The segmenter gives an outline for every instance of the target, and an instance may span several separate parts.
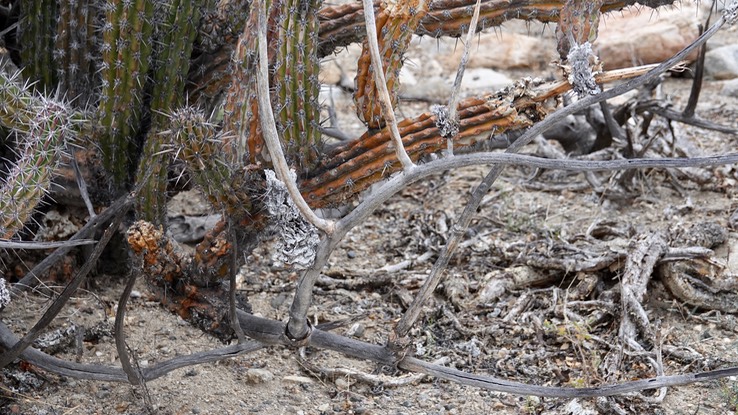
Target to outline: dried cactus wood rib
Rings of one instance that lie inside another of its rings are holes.
[[[362,6],[359,2],[331,7],[327,7],[321,10],[320,40],[320,56],[326,56],[336,49],[362,40],[365,35]],[[482,0],[478,30],[483,30],[487,28],[497,26],[510,19],[535,20],[554,23],[559,21],[559,13],[566,1],[526,0]],[[471,20],[476,0],[437,0],[430,3],[428,14],[423,18],[415,31],[416,34],[437,37],[451,36],[458,37],[463,36]],[[602,13],[621,9],[636,3],[653,8],[674,3],[667,0],[650,0],[642,1],[628,0],[622,1],[604,0],[600,9]]]
[[[316,175],[302,183],[302,190],[308,202],[318,207],[341,203],[400,168],[390,143],[387,129],[377,133],[368,132],[361,138],[339,148],[322,163]],[[467,147],[487,139],[491,134],[524,128],[541,119],[554,108],[544,99],[536,102],[531,94],[536,84],[529,80],[520,82],[501,93],[489,95],[481,99],[475,98],[463,100],[459,105],[460,131],[454,139],[455,148]],[[447,140],[439,132],[433,115],[428,112],[415,118],[400,122],[398,126],[408,154],[415,162],[421,157],[443,149]],[[523,100],[527,105],[520,105]]]
[[[393,108],[397,103],[397,93],[399,86],[399,74],[403,64],[403,56],[421,20],[427,12],[429,3],[425,0],[399,1],[381,1],[379,11],[376,16],[376,23],[380,53],[387,87],[390,92]],[[356,90],[354,98],[356,104],[358,117],[367,124],[369,128],[375,129],[384,127],[385,123],[374,78],[371,74],[371,55],[366,41],[364,41],[361,55],[358,61],[358,69],[356,79]]]
[[[306,200],[314,208],[331,206],[344,203],[378,181],[401,168],[390,145],[389,133],[385,129],[378,132],[367,132],[360,138],[333,149],[313,171],[311,176],[301,183],[301,190]],[[488,139],[492,135],[525,128],[542,119],[551,112],[556,104],[552,99],[573,88],[566,80],[547,83],[525,79],[499,92],[463,100],[458,104],[459,132],[454,139],[455,148],[468,147]],[[414,161],[425,155],[429,155],[442,149],[446,143],[436,125],[436,116],[432,113],[425,113],[415,118],[401,121],[398,125],[406,150]],[[597,83],[605,83],[641,75],[655,66],[654,65],[604,72],[595,76]]]

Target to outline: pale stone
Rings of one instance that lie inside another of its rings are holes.
[[[738,78],[737,78],[725,82],[721,90],[721,94],[725,96],[734,97],[738,97]]]
[[[728,45],[711,50],[705,54],[705,76],[709,79],[721,80],[738,78],[738,45]]]
[[[538,37],[514,33],[485,33],[474,39],[471,46],[469,60],[467,68],[521,69],[541,69],[547,66],[555,57],[555,49],[552,41]],[[463,54],[463,47],[460,42],[453,52],[437,58],[445,70],[455,72]]]
[[[461,85],[462,89],[485,91],[496,91],[508,85],[512,84],[512,80],[503,74],[487,68],[471,68],[466,70]],[[453,83],[456,75],[454,74],[449,80]]]
[[[258,384],[270,382],[274,379],[274,375],[269,371],[265,369],[253,368],[247,370],[246,375],[248,383],[254,384]]]
[[[288,382],[300,384],[309,384],[314,383],[313,379],[308,377],[293,375],[288,375],[290,376],[286,376],[282,379],[286,382]]]
[[[606,70],[661,62],[669,58],[694,41],[699,35],[698,26],[702,21],[702,17],[694,5],[685,4],[681,8],[663,8],[654,13],[650,9],[628,8],[621,13],[608,13],[600,23],[598,37],[594,44],[596,53],[600,56]],[[696,56],[696,52],[691,55],[692,61]]]

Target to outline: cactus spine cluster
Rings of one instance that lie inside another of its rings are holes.
[[[16,82],[20,74],[10,75],[0,70],[0,121],[17,136],[17,161],[11,165],[7,175],[0,183],[0,238],[10,238],[23,226],[49,189],[54,170],[60,162],[65,144],[74,135],[73,120],[78,118],[65,103],[43,97],[29,90],[28,86]]]
[[[191,107],[187,107],[174,112],[170,118],[170,140],[174,145],[176,157],[186,163],[194,181],[207,197],[211,204],[234,219],[238,219],[252,212],[252,202],[248,193],[249,181],[249,176],[242,166],[231,164],[224,146],[226,142],[214,124],[208,123],[204,115],[196,109]]]

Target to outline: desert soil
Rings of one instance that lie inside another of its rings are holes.
[[[501,251],[534,242],[586,246],[605,243],[588,234],[593,226],[605,223],[630,232],[613,242],[624,249],[640,235],[711,220],[727,228],[730,216],[738,207],[734,167],[701,169],[692,176],[649,170],[637,172],[627,193],[595,193],[582,175],[509,167],[487,196],[463,244],[447,269],[447,278],[413,332],[416,355],[430,361],[447,356],[447,364],[463,370],[532,384],[580,387],[655,376],[647,355],[626,356],[614,372],[606,369],[618,349],[619,311],[571,307],[578,315],[601,315],[591,325],[571,320],[563,310],[580,276],[542,269],[535,272],[551,275],[552,283],[506,290],[498,297],[485,297],[486,290],[505,270],[521,266]],[[656,391],[599,401],[525,397],[493,392],[412,375],[322,350],[307,350],[305,366],[295,350],[271,346],[248,355],[215,363],[180,369],[138,388],[123,384],[68,379],[16,365],[0,373],[4,383],[0,392],[0,413],[43,414],[239,414],[262,413],[309,414],[351,413],[356,414],[577,414],[592,413],[722,414],[738,412],[738,381],[732,378],[669,389],[663,401],[656,401]],[[310,317],[319,323],[353,317],[356,322],[335,330],[381,345],[424,279],[471,190],[487,171],[479,166],[439,175],[405,189],[349,234],[331,258],[324,283],[317,287]],[[690,307],[672,297],[655,275],[648,287],[645,308],[655,326],[653,344],[684,352],[662,355],[665,374],[680,374],[738,364],[737,320],[731,315]],[[126,318],[127,342],[142,367],[170,357],[223,346],[220,342],[194,328],[149,299],[145,282],[138,282]],[[242,271],[241,291],[247,294],[255,314],[285,320],[298,273],[272,262],[266,245],[252,254]],[[433,90],[436,78],[453,76],[443,61],[455,48],[455,41],[416,40],[408,56],[407,83],[418,99],[401,102],[402,117],[428,109],[428,101],[447,99],[447,89]],[[112,327],[116,304],[123,287],[122,275],[101,275],[72,299],[50,329],[70,327]],[[721,95],[724,81],[706,81],[697,113],[713,121],[736,126],[738,99]],[[21,335],[50,303],[41,293],[16,298],[0,316],[4,323]],[[705,154],[726,153],[735,150],[737,137],[673,123],[674,131]],[[58,358],[118,365],[113,338],[106,337],[58,352]],[[350,107],[350,94],[335,86],[324,97],[332,96],[342,128],[350,132],[360,130]],[[679,110],[687,100],[690,78],[666,78],[662,91]],[[503,41],[508,32],[532,33],[553,48],[552,29],[512,23],[504,31],[482,35]],[[619,275],[602,271],[598,288],[588,298],[594,300],[614,291]],[[350,75],[356,51],[352,48],[325,63]],[[513,80],[525,75],[552,76],[555,68],[499,71]],[[722,33],[716,42],[735,41],[735,30]],[[411,260],[411,264],[388,273],[385,267]],[[705,173],[711,178],[703,184],[689,178]],[[367,374],[376,382],[361,381],[351,371]],[[731,230],[728,245],[736,246],[738,235]],[[172,208],[203,212],[198,208],[178,205]],[[356,282],[359,288],[341,287],[341,282]],[[605,185],[612,174],[597,173]],[[538,146],[528,146],[524,151],[536,154]],[[472,83],[465,93],[480,93]],[[317,371],[346,370],[321,376]]]

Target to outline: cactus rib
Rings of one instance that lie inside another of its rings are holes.
[[[167,128],[169,121],[167,114],[182,104],[185,78],[189,70],[190,59],[199,21],[200,0],[175,0],[168,4],[159,4],[164,9],[157,13],[165,21],[157,26],[154,67],[151,91],[151,127],[147,134],[137,173],[137,182],[142,183],[138,201],[139,205],[139,212],[145,220],[159,224],[164,223],[166,216],[166,196],[167,178],[170,155],[165,150],[159,133]]]
[[[146,75],[151,51],[151,40],[153,9],[153,2],[145,0],[135,0],[119,2],[107,0],[103,7],[105,12],[105,20],[101,29],[103,41],[101,46],[102,58],[101,64],[102,74],[99,112],[101,125],[109,131],[100,138],[100,146],[103,156],[103,166],[110,172],[115,183],[121,185],[126,182],[130,169],[131,158],[129,154],[131,148],[129,141],[138,132],[141,113],[138,105],[142,102]]]
[[[96,53],[95,19],[96,11],[95,4],[87,0],[59,0],[59,16],[56,28],[56,38],[53,55],[57,66],[58,86],[61,93],[75,100],[78,106],[86,105],[92,97],[92,88],[95,83],[96,64],[94,60]]]
[[[321,140],[318,129],[319,117],[319,108],[318,97],[320,85],[318,80],[319,62],[317,55],[317,40],[318,10],[322,0],[286,0],[281,3],[282,10],[276,23],[277,30],[275,46],[273,85],[275,99],[274,104],[278,129],[286,149],[286,155],[291,158],[301,171],[306,171],[317,158],[313,148]]]
[[[428,10],[429,2],[422,0],[405,1],[385,0],[381,2],[379,13],[376,16],[376,22],[379,46],[382,59],[382,64],[393,107],[397,105],[397,94],[399,86],[399,74],[403,64],[403,56],[415,31]],[[354,100],[356,104],[358,117],[372,129],[382,128],[385,124],[374,78],[371,74],[371,58],[366,40],[362,47],[362,53],[359,59]]]
[[[57,7],[55,0],[32,0],[20,2],[21,9],[20,30],[20,39],[23,46],[21,53],[21,58],[23,65],[23,71],[26,78],[38,81],[37,87],[41,90],[51,90],[55,87],[56,79],[56,73],[53,61],[54,40],[52,35],[55,31]]]

